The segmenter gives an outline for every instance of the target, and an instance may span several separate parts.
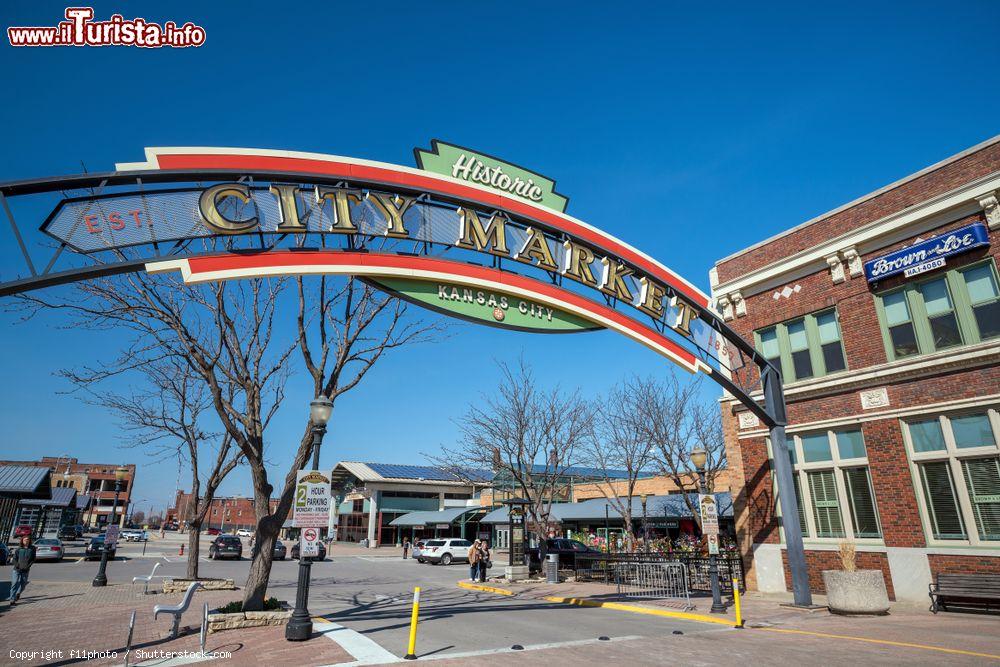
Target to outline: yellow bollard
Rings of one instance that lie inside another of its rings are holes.
[[[403,659],[412,660],[416,660],[415,650],[419,608],[420,587],[415,587],[414,592],[411,619],[411,624],[409,637],[408,652]]]
[[[734,578],[732,582],[733,586],[736,621],[736,628],[744,628],[741,611],[741,608],[739,586],[739,582]]]

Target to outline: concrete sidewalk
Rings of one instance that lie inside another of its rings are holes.
[[[897,648],[923,655],[927,661],[955,658],[959,656],[1000,664],[1000,614],[942,612],[936,615],[918,607],[894,604],[887,616],[846,616],[831,614],[825,607],[815,610],[803,610],[785,605],[792,602],[791,594],[768,596],[751,592],[740,597],[746,635],[766,633],[775,642],[810,639],[817,641],[866,646],[876,652]],[[554,585],[536,581],[511,584],[495,578],[485,585],[508,591],[520,598],[579,604],[610,606],[624,613],[650,613],[675,615],[681,619],[697,614],[709,622],[723,620],[736,627],[735,612],[731,597],[724,598],[728,605],[726,614],[710,614],[711,598],[706,596],[692,597],[693,610],[680,601],[646,601],[618,597],[616,586],[587,582],[566,582]],[[816,595],[813,602],[823,606],[826,598]]]

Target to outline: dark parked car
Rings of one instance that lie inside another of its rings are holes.
[[[280,540],[276,540],[274,547],[273,560],[285,560],[287,556],[287,549],[285,545]]]
[[[8,547],[0,541],[0,566],[7,565],[10,557],[10,553]]]
[[[243,548],[241,540],[237,537],[232,535],[219,535],[212,543],[209,548],[209,559],[233,558],[238,560],[242,558],[242,552]]]
[[[575,568],[577,555],[601,555],[601,551],[588,546],[576,540],[559,538],[550,538],[545,540],[546,555],[555,553],[559,555],[560,567]],[[541,569],[540,552],[538,548],[529,549],[530,565],[531,569]]]
[[[103,533],[92,538],[88,544],[86,549],[84,558],[87,560],[96,560],[101,558],[101,555],[105,545],[105,539],[106,535]],[[109,559],[114,558],[116,553],[116,546],[110,550],[108,555]]]
[[[66,540],[70,541],[78,539],[77,529],[76,526],[68,525],[64,525],[59,528],[57,536],[60,540]]]
[[[326,559],[326,547],[321,541],[319,544],[319,555],[315,557],[311,557],[311,560],[316,561],[321,561]],[[290,557],[294,560],[299,559],[300,551],[300,542],[296,541],[292,547]]]

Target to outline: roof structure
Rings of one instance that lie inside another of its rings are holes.
[[[552,518],[560,522],[603,521],[607,515],[616,520],[621,520],[620,512],[605,498],[595,498],[577,503],[556,503],[552,505]],[[647,496],[646,516],[651,518],[690,519],[694,518],[681,493],[661,496]],[[728,492],[715,493],[718,503],[720,517],[733,517],[733,510],[731,496]],[[479,523],[503,524],[508,522],[507,507],[501,507],[488,513]],[[631,497],[632,520],[642,517],[642,503],[640,497]],[[693,503],[697,505],[697,494],[688,494]]]
[[[50,470],[46,467],[25,466],[17,465],[2,465],[0,469],[0,494],[17,496],[46,497],[50,496]]]
[[[69,487],[59,487],[51,489],[51,496],[48,498],[40,498],[24,499],[20,501],[20,505],[42,506],[55,507],[76,507],[76,498],[77,492],[75,488]]]
[[[417,511],[408,513],[396,518],[390,522],[390,526],[412,527],[433,525],[438,524],[449,524],[459,519],[464,515],[483,511],[482,507],[458,507],[456,508],[446,508],[442,510],[434,511]]]
[[[470,479],[475,483],[487,484],[493,477],[489,471],[473,469],[450,470],[446,468],[435,466],[357,462],[343,461],[338,463],[333,472],[333,483],[346,481],[352,476],[363,482],[393,482],[425,484],[467,486]]]
[[[622,470],[606,470],[599,468],[580,466],[569,466],[563,472],[564,476],[598,481],[608,479],[627,479],[629,475],[628,471]],[[532,474],[543,474],[549,471],[548,466],[541,464],[534,464],[532,467]],[[653,473],[640,473],[638,476],[640,479],[653,476]]]

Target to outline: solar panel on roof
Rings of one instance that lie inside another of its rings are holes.
[[[462,481],[463,477],[477,480],[488,481],[491,477],[488,472],[471,469],[462,471],[462,477],[449,470],[433,466],[425,466],[401,464],[364,463],[378,474],[386,478],[409,479],[421,479],[433,481]]]

